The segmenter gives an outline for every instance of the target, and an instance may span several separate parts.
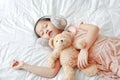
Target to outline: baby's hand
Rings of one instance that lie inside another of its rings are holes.
[[[24,62],[18,61],[17,60],[13,60],[12,67],[12,68],[17,69],[22,69],[22,68],[24,64]]]
[[[77,65],[79,69],[83,69],[87,67],[88,65],[88,50],[86,49],[81,49],[79,54],[78,57],[78,64]]]

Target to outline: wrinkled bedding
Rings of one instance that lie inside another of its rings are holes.
[[[32,65],[45,66],[46,66],[46,60],[50,54],[52,50],[49,48],[44,47],[40,46],[40,44],[36,42],[38,40],[37,39],[34,33],[34,25],[35,23],[41,16],[46,15],[61,15],[65,16],[68,22],[68,25],[74,23],[76,23],[82,21],[86,23],[95,24],[93,25],[98,25],[100,29],[100,33],[109,36],[113,36],[120,37],[120,28],[119,30],[120,24],[120,0],[0,0],[0,80],[61,80],[62,72],[63,72],[62,67],[59,72],[56,76],[55,78],[45,78],[41,77],[29,72],[21,70],[16,70],[12,69],[10,64],[12,63],[13,59],[18,59],[16,60],[24,61]],[[100,76],[86,77],[82,72],[77,69],[76,70],[76,80],[103,80]]]

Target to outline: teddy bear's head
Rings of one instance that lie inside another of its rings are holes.
[[[72,37],[70,33],[70,32],[65,31],[57,35],[53,38],[50,39],[49,42],[50,47],[58,49],[63,49],[68,47],[71,46],[72,42]]]

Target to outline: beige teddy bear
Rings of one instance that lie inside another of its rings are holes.
[[[55,48],[54,49],[51,55],[48,60],[48,66],[53,68],[55,66],[55,62],[59,57],[60,61],[60,62],[63,68],[64,72],[63,76],[61,80],[75,80],[75,70],[74,70],[77,65],[77,59],[79,52],[79,51],[75,49],[72,45],[73,40],[71,35],[70,32],[65,31],[57,35],[53,38],[52,37],[49,41],[49,46],[50,44],[51,48]],[[92,70],[93,70],[95,66],[90,66],[84,70],[82,70],[87,76],[89,72],[90,75],[92,72],[93,75]],[[84,48],[85,44],[86,43],[80,43],[80,47],[83,48]],[[91,73],[90,72],[91,70]]]

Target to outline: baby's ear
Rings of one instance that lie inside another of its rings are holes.
[[[54,42],[53,44],[54,38],[50,38],[49,42],[49,46],[52,48],[54,48]]]

